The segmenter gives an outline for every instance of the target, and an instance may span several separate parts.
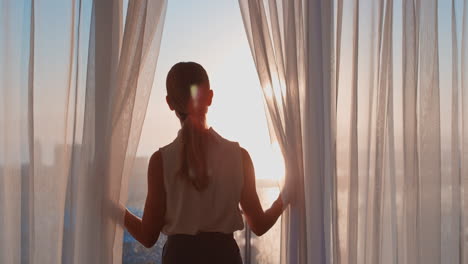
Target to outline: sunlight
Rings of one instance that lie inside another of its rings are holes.
[[[285,85],[275,78],[275,79],[272,80],[273,84],[267,84],[267,85],[263,90],[265,93],[265,97],[270,100],[271,99],[281,99],[286,94]]]
[[[281,150],[277,142],[271,143],[268,130],[266,118],[261,101],[259,99],[256,103],[243,101],[242,98],[237,98],[233,95],[225,97],[218,93],[216,105],[212,106],[209,116],[209,122],[217,129],[228,138],[239,142],[249,153],[254,164],[256,177],[259,183],[263,187],[276,187],[284,179],[285,169],[284,161]],[[232,115],[244,117],[234,122],[236,118],[228,118]],[[234,106],[230,107],[230,104],[237,104],[237,107]],[[242,102],[242,107],[239,106],[239,102]]]
[[[257,173],[257,179],[266,179],[275,181],[275,183],[280,182],[283,180],[285,173],[285,169],[284,160],[278,143],[275,142],[269,146],[265,147],[258,146],[250,151],[254,152],[259,155],[255,157],[253,161],[256,167]]]
[[[278,143],[271,143],[265,111],[262,91],[260,87],[251,86],[259,81],[256,80],[257,76],[253,75],[249,79],[245,78],[243,80],[247,85],[232,83],[226,83],[225,80],[230,78],[229,74],[233,70],[225,70],[221,65],[217,65],[218,67],[210,69],[212,74],[211,81],[214,93],[213,104],[210,108],[207,117],[209,125],[212,125],[222,135],[231,140],[236,141],[249,152],[255,167],[256,178],[262,187],[276,187],[280,183],[284,176],[285,170],[284,160]],[[272,88],[265,91],[274,92]]]

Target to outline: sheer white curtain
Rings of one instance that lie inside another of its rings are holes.
[[[122,228],[116,224],[120,219],[113,217],[112,205],[126,200],[127,179],[133,162],[153,81],[167,1],[130,1],[126,7],[121,1],[103,1],[81,0],[60,1],[6,1],[0,4],[1,21],[0,26],[0,251],[0,263],[121,263]]]
[[[439,1],[402,0],[304,1],[240,0],[245,27],[264,93],[272,133],[282,147],[288,172],[286,181],[294,181],[299,198],[293,205],[283,227],[285,233],[283,251],[290,263],[463,263],[467,262],[468,236],[468,172],[466,168],[468,141],[467,80],[468,38],[468,4],[466,0]],[[296,252],[290,250],[298,244]]]
[[[340,260],[346,263],[466,263],[467,231],[466,183],[467,173],[465,168],[466,145],[459,142],[466,142],[466,91],[467,18],[467,1],[413,1],[379,1],[337,1],[336,79],[338,95],[337,102],[337,149],[338,237]]]
[[[282,218],[282,245],[281,263],[325,263],[329,251],[331,227],[328,223],[331,219],[329,200],[334,172],[334,101],[335,97],[331,81],[332,23],[332,6],[330,1],[313,0],[309,1],[287,1],[239,0],[246,31],[264,95],[272,139],[279,143],[285,160],[286,170],[285,185],[291,195],[293,202]]]

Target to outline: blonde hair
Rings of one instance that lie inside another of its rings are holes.
[[[199,64],[192,62],[181,62],[174,65],[170,70],[167,76],[166,83],[167,94],[172,106],[181,120],[182,124],[180,135],[180,139],[182,144],[180,156],[180,162],[178,171],[178,175],[187,180],[199,191],[203,190],[208,184],[209,180],[207,172],[205,144],[205,129],[206,115],[208,108],[207,93],[210,89],[208,76],[204,68]]]

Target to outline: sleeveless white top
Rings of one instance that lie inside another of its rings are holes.
[[[191,183],[176,174],[179,168],[180,150],[180,135],[171,143],[160,149],[163,161],[164,186],[166,193],[166,203],[165,224],[161,232],[167,235],[178,234],[185,234],[194,235],[200,232],[212,232],[231,233],[237,230],[242,230],[244,226],[239,206],[243,184],[243,169],[241,148],[238,143],[225,140],[210,127],[210,139],[206,144],[206,159],[209,178],[209,185],[203,190],[198,192]]]

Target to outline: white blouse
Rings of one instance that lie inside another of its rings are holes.
[[[209,178],[209,184],[203,191],[199,192],[186,180],[176,175],[179,166],[180,152],[180,140],[179,136],[170,144],[160,149],[163,161],[164,186],[166,193],[166,203],[165,224],[162,230],[165,235],[178,234],[188,234],[193,235],[199,232],[213,232],[230,233],[245,228],[239,207],[243,183],[243,169],[241,148],[238,143],[225,140],[210,127],[209,132],[211,136],[206,146],[206,159]]]

